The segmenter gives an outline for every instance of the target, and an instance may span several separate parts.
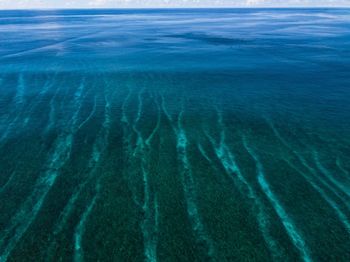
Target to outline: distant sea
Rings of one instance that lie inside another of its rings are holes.
[[[147,10],[98,10],[0,11],[0,261],[144,261],[148,262],[163,261],[350,261],[350,9],[191,9]]]

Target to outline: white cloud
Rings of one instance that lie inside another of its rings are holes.
[[[87,3],[91,6],[104,6],[109,2],[111,1],[108,0],[92,0],[94,1],[90,1]]]
[[[350,7],[350,0],[67,0],[0,0],[0,9],[34,8],[95,8],[102,7],[106,8],[141,7],[231,7],[245,7],[280,6],[282,7],[295,6],[311,7],[316,6],[345,6]]]

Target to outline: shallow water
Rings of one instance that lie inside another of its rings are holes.
[[[273,261],[350,261],[350,9],[294,9],[204,10],[148,10],[0,11],[0,261]]]

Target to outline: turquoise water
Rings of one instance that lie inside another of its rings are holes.
[[[189,10],[130,10],[0,11],[0,261],[308,261],[350,261],[350,9],[249,9]]]

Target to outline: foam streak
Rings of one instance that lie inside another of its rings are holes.
[[[261,188],[269,200],[271,204],[274,208],[287,232],[288,235],[295,246],[299,251],[302,258],[305,262],[310,262],[312,261],[308,247],[307,247],[302,235],[294,224],[293,220],[290,217],[281,204],[278,198],[273,192],[270,187],[270,186],[265,177],[263,166],[258,157],[253,150],[247,143],[244,137],[243,142],[245,147],[248,152],[255,161],[258,175],[258,181]]]

